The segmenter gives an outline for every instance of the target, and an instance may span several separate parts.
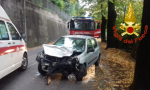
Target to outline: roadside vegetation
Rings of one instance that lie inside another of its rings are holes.
[[[131,44],[125,44],[123,41],[124,40],[128,39],[129,40],[136,38],[137,38],[137,36],[133,34],[134,35],[125,35],[122,40],[122,41],[119,41],[119,39],[115,37],[114,36],[114,34],[112,26],[114,26],[116,25],[117,32],[120,36],[124,31],[120,28],[121,24],[120,26],[121,23],[125,23],[124,19],[127,14],[128,9],[130,2],[132,5],[132,6],[136,20],[136,24],[139,23],[141,27],[141,23],[143,8],[143,0],[81,0],[91,6],[85,10],[89,12],[91,14],[88,16],[94,17],[95,20],[102,21],[101,27],[102,31],[101,34],[102,42],[106,42],[105,37],[106,32],[108,35],[107,39],[107,43],[111,42],[109,43],[111,44],[107,46],[108,48],[111,47],[122,49],[127,51],[126,52],[132,53],[131,54],[134,59],[136,58],[136,53],[137,47],[139,42]],[[141,28],[136,32],[140,34],[141,30]],[[113,39],[110,40],[110,38],[114,38]],[[110,17],[109,16],[109,11],[110,13]],[[112,22],[112,18],[114,18],[113,20]],[[110,21],[109,22],[109,17],[110,19]],[[111,9],[113,7],[115,8]],[[110,6],[110,9],[109,8]],[[113,22],[115,23],[112,23]]]
[[[109,84],[111,83],[116,85],[112,85],[112,87],[118,88],[117,90],[129,89],[134,90],[150,90],[150,65],[149,48],[150,42],[149,38],[150,38],[149,32],[144,30],[148,30],[148,27],[144,27],[146,26],[150,26],[150,21],[149,23],[150,15],[149,11],[150,9],[150,5],[149,7],[150,1],[148,0],[81,0],[84,2],[88,5],[90,5],[91,6],[85,10],[90,13],[89,17],[90,16],[94,17],[95,20],[102,21],[101,28],[101,37],[102,41],[101,46],[106,46],[102,49],[102,53],[106,57],[101,60],[101,65],[104,62],[109,64],[104,64],[109,67],[110,75],[103,75],[106,76],[111,76],[112,80]],[[116,25],[117,32],[120,36],[124,31],[119,27],[121,27],[121,23],[125,23],[127,24],[124,25],[128,25],[126,22],[125,19],[129,11],[129,4],[131,3],[133,10],[132,16],[134,13],[134,16],[130,18],[127,19],[136,23],[133,24],[134,27],[138,22],[141,27],[135,32],[139,34],[139,36],[134,35],[136,34],[128,35],[124,35],[121,40],[114,36],[114,31],[113,27]],[[133,44],[129,42],[124,42],[124,40],[133,40]],[[107,41],[105,38],[105,32],[107,29]],[[135,38],[138,38],[138,42],[134,41]],[[133,20],[133,19],[135,15],[136,20],[137,21]],[[96,85],[100,90],[100,85]],[[142,34],[145,32],[147,34]],[[105,85],[106,87],[110,85]]]
[[[84,16],[85,14],[84,8],[81,6],[80,7],[79,0],[48,0],[48,2],[51,2],[57,6],[63,11],[69,15],[72,16]],[[38,4],[41,8],[43,4],[41,1],[42,0],[36,0],[36,4]]]

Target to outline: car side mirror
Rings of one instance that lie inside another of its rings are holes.
[[[90,50],[88,50],[87,53],[96,51],[93,49]]]
[[[71,20],[70,23],[70,27],[71,29],[75,27],[74,20]]]

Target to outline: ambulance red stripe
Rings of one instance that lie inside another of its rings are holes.
[[[0,17],[0,19],[1,19],[5,20],[10,21],[10,20]]]
[[[0,56],[8,54],[15,52],[21,51],[25,48],[27,48],[23,45],[19,45],[15,46],[5,47],[0,48]],[[17,49],[18,46],[18,51]]]

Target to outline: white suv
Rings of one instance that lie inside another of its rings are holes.
[[[2,7],[0,5],[0,79],[10,73],[18,68],[20,68],[22,70],[26,70],[28,63],[27,54],[27,50],[26,45],[20,34],[17,29],[8,16]]]

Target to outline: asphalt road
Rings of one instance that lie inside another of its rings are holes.
[[[18,70],[15,71],[5,77],[0,80],[0,90],[91,90],[92,86],[91,81],[92,83],[94,79],[93,79],[90,77],[94,74],[93,73],[89,72],[87,77],[82,81],[70,81],[67,79],[62,78],[62,76],[61,74],[57,74],[52,76],[52,81],[50,85],[46,85],[44,79],[45,81],[44,76],[41,76],[38,72],[37,67],[38,65],[35,59],[38,52],[41,51],[42,51],[43,48],[41,47],[37,47],[39,48],[33,48],[35,49],[28,50],[28,57],[29,61],[27,70],[22,72]],[[91,71],[93,71],[92,69]]]

